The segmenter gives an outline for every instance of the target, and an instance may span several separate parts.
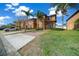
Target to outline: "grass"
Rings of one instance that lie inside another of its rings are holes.
[[[3,32],[3,30],[0,30],[0,32]]]
[[[49,30],[49,31],[39,37],[40,42],[39,40],[38,44],[40,44],[40,47],[42,51],[42,53],[41,51],[42,55],[49,56],[49,55],[58,56],[79,56],[79,31],[68,31],[54,30]]]
[[[39,56],[39,55],[46,56],[79,56],[79,31],[75,30],[77,31],[69,31],[58,29],[52,29],[54,30],[50,30],[44,31],[46,32],[41,35],[37,37],[32,41],[30,42],[32,43],[30,43],[24,47],[20,50],[19,51],[22,55],[26,55],[33,56],[31,55],[36,56],[36,55]]]

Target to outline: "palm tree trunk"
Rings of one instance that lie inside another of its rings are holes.
[[[20,20],[18,25],[19,27],[19,31],[20,29]]]
[[[19,23],[19,28],[21,31],[21,20]]]
[[[43,30],[45,30],[45,19],[43,19]]]
[[[39,29],[39,20],[37,18],[37,29]]]
[[[26,22],[26,18],[25,20],[25,33],[27,28]],[[27,15],[27,19],[28,21],[28,17]]]
[[[24,25],[24,32],[26,32],[26,19],[24,17],[24,23],[23,21]]]
[[[26,20],[24,23],[24,29],[25,31],[23,32],[26,32]]]
[[[55,18],[57,22],[57,10],[56,12],[55,10],[56,17],[55,15],[56,18]],[[55,29],[56,27],[56,22],[55,24]]]

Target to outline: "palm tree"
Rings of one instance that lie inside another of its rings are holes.
[[[39,22],[38,24],[39,20],[42,20],[43,24],[43,31],[45,28],[45,16],[46,14],[40,11],[37,11],[36,15],[37,19],[37,29],[39,29]]]
[[[69,3],[57,3],[52,5],[57,6],[56,10],[55,11],[56,15],[60,10],[62,14],[62,29],[64,25],[64,16],[66,15],[67,17],[67,11],[69,7],[73,7],[77,4],[73,3],[75,4]]]
[[[30,10],[27,11],[23,10],[21,11],[24,12],[26,15],[28,20],[29,18],[30,15],[33,16],[30,12]],[[26,22],[24,22],[25,27],[25,31],[26,33],[26,29],[27,27]]]

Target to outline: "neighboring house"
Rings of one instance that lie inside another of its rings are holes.
[[[76,22],[79,18],[79,10],[77,10],[72,16],[68,18],[67,22],[66,26],[67,24],[67,30],[71,30],[79,28],[79,25],[78,27],[79,24],[76,25],[75,24],[75,20]]]
[[[31,18],[33,19],[24,20],[20,20],[16,22],[16,28],[19,29],[24,29],[26,25],[26,28],[33,29],[37,29],[37,19],[35,18]],[[44,23],[45,23],[45,27],[46,29],[50,28],[54,28],[56,25],[55,26],[56,22],[56,15],[53,15],[49,16],[45,16],[44,20],[45,18],[45,22]],[[43,28],[43,21],[41,20],[40,20],[38,22],[39,27],[38,25],[39,29],[41,29]]]

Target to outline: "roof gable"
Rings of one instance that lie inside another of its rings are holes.
[[[79,10],[78,10],[65,21],[67,21],[79,12]]]

